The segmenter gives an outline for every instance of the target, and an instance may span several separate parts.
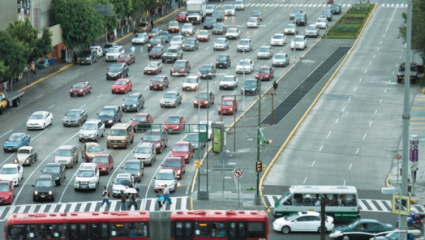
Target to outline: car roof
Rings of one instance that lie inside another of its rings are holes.
[[[90,163],[84,162],[86,163],[81,163],[80,167],[78,168],[81,169],[85,169],[85,170],[87,169],[92,170],[90,169],[95,169],[97,165],[95,164],[97,163]]]
[[[172,169],[161,169],[157,172],[160,173],[172,173],[175,171]]]
[[[191,144],[187,141],[179,141],[174,144],[176,145],[187,145]]]
[[[102,108],[112,108],[116,109],[120,107],[118,105],[114,105],[110,104],[112,105],[106,105]]]
[[[31,150],[34,148],[31,146],[23,146],[19,148],[19,150],[24,149]]]
[[[270,66],[261,66],[260,69],[270,69]]]
[[[90,119],[85,122],[86,123],[98,123],[102,121],[98,119],[97,119]]]
[[[60,166],[65,164],[62,163],[49,163],[45,165],[45,167],[50,166],[60,167]]]
[[[170,157],[172,156],[168,157],[164,160],[167,161],[181,161],[182,159],[182,157]]]
[[[188,60],[184,60],[180,59],[180,60],[175,61],[177,62],[188,62]]]
[[[121,174],[117,174],[116,178],[122,177],[126,177],[131,178],[131,174],[125,173],[119,173]]]
[[[103,153],[99,153],[101,154],[97,154],[93,157],[109,157],[110,155],[111,154]]]
[[[152,147],[153,145],[153,143],[149,142],[143,142],[137,147]]]
[[[169,115],[169,117],[182,117],[182,115]]]
[[[142,93],[140,92],[131,92],[127,95],[130,96],[135,96],[142,95]]]
[[[75,146],[73,145],[63,145],[58,148],[59,149],[71,149]]]
[[[52,175],[48,174],[40,174],[37,179],[37,180],[40,179],[47,179],[52,180]]]
[[[43,115],[50,113],[46,111],[37,111],[32,114],[34,115],[44,114]]]
[[[236,101],[236,99],[232,98],[225,98],[227,97],[223,98],[223,101]]]
[[[137,159],[133,159],[129,160],[126,160],[125,163],[136,163],[141,164],[139,163],[143,162]]]
[[[100,146],[98,143],[94,142],[88,142],[87,141],[86,146]]]
[[[19,166],[19,164],[5,164],[5,166],[4,164],[2,168],[13,168]]]
[[[165,93],[172,93],[175,94],[179,92],[177,91],[168,91]]]

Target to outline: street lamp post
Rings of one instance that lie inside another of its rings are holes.
[[[260,157],[260,149],[261,143],[260,138],[261,132],[260,134],[261,118],[261,83],[262,77],[260,72],[259,75],[259,80],[258,78],[259,84],[258,95],[259,99],[258,106],[258,117],[257,136],[257,162],[261,162]],[[257,178],[256,189],[255,202],[256,205],[260,205],[261,198],[260,195],[259,191],[260,183],[259,185],[260,179],[260,173],[261,172],[257,171]]]

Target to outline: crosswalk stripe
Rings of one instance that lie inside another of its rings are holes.
[[[68,212],[75,212],[76,206],[77,208],[77,203],[72,203]]]
[[[26,206],[22,206],[18,209],[17,213],[23,213],[25,210]]]
[[[6,209],[8,210],[9,207],[1,207],[0,210],[0,218],[2,216]],[[7,212],[8,211],[6,211],[6,212]]]
[[[29,208],[28,212],[35,212],[35,210],[37,206],[38,205],[32,204],[34,205],[31,205],[30,210]],[[0,215],[1,217],[1,213]]]
[[[55,211],[57,204],[52,204],[50,207],[50,208],[48,212],[50,213],[55,212]]]
[[[43,213],[47,205],[41,205],[38,211],[39,213]]]
[[[98,204],[97,203],[95,204],[91,204],[89,211],[92,212],[94,212]],[[106,204],[103,205],[106,206]]]
[[[150,200],[149,211],[155,211],[155,207],[156,201],[154,201]]]
[[[67,204],[62,204],[61,208],[60,206],[59,212],[65,212],[65,207],[66,209]]]
[[[183,210],[187,210],[187,198],[181,198],[181,209]]]
[[[111,205],[110,209],[111,209],[115,210],[117,203],[117,201],[113,201],[112,200]],[[110,211],[112,210],[108,210]]]
[[[374,211],[378,211],[378,210],[373,203],[372,200],[366,200],[366,201],[372,209]]]
[[[378,205],[380,206],[382,211],[388,212],[387,208],[386,207],[383,202],[379,201],[377,201]]]
[[[87,202],[84,202],[84,203],[80,205],[80,208],[78,212],[84,212],[87,205]]]

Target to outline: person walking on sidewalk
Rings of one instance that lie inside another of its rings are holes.
[[[125,191],[121,191],[121,210],[124,211],[126,210],[126,204],[127,198],[124,192]]]
[[[30,68],[30,77],[34,77],[36,75],[35,64],[33,63],[31,63]]]
[[[273,84],[274,95],[278,94],[277,93],[277,91],[278,85],[276,81],[274,81]]]
[[[66,62],[66,51],[64,46],[62,46],[61,53],[61,59],[64,61],[62,62]]]
[[[167,200],[170,205],[172,204],[170,197],[170,193],[169,188],[167,184],[165,184],[165,188],[163,190],[164,198],[163,203],[164,205]]]
[[[164,200],[163,194],[162,194],[161,190],[158,190],[157,199],[158,204],[159,208],[159,211],[161,211],[162,207],[162,203]]]
[[[137,210],[138,210],[138,208],[136,200],[136,195],[135,193],[131,193],[131,194],[129,198],[129,204],[127,208],[129,209],[127,210],[131,210],[131,206],[134,206],[134,209]]]
[[[104,189],[102,195],[102,202],[100,207],[101,207],[105,204],[103,203],[106,203],[108,208],[110,207],[110,203],[109,198],[110,195],[108,191],[106,186],[104,186]]]

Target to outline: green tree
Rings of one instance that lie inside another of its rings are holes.
[[[115,12],[116,10],[117,9],[113,8],[114,12],[113,16],[108,17],[104,16],[102,16],[102,18],[104,22],[105,27],[107,32],[110,32],[114,30],[117,26],[118,21],[118,17],[116,13]],[[108,0],[94,0],[93,3],[96,4],[113,4]]]
[[[123,17],[131,15],[131,14],[133,10],[133,1],[131,0],[110,0],[114,7],[114,10],[117,15],[119,19],[123,18]],[[135,0],[138,1],[142,1],[140,0]]]
[[[8,31],[0,31],[0,81],[8,81],[14,77],[18,74],[22,72],[24,67],[27,62],[25,55],[26,48],[22,42],[15,38],[10,35]]]
[[[142,11],[144,11],[149,10],[155,7],[157,3],[156,4],[156,0],[136,0],[134,1],[133,2],[133,10],[137,17]]]
[[[50,11],[54,22],[61,24],[62,32],[62,36],[65,44],[70,48],[74,48],[86,44],[88,45],[92,43],[104,34],[105,30],[105,24],[102,18],[102,16],[95,11],[92,6],[92,2],[84,0],[53,0]]]
[[[19,39],[19,41],[23,43],[24,49],[23,54],[28,63],[29,63],[44,55],[39,56],[37,48],[36,50],[38,34],[37,30],[32,27],[31,23],[27,20],[23,21],[25,22],[20,22],[16,21],[12,24],[11,22],[6,30],[10,35],[13,38]]]
[[[423,60],[425,60],[425,31],[423,31],[423,26],[425,26],[425,1],[414,1],[413,9],[412,13],[412,39],[411,43],[412,43],[411,47],[419,53]],[[403,11],[402,16],[404,20],[404,24],[399,28],[399,34],[406,42],[407,20],[407,14]]]
[[[45,27],[43,30],[41,38],[39,38],[37,39],[34,51],[34,56],[35,54],[36,58],[39,58],[48,54],[52,52],[52,32],[48,29],[50,28]]]

